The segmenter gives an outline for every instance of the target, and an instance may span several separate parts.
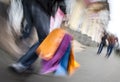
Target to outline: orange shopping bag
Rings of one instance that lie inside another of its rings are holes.
[[[75,72],[76,69],[80,67],[80,64],[79,64],[75,61],[74,56],[73,48],[71,48],[69,60],[68,67],[68,74],[71,75]]]
[[[46,60],[50,60],[53,56],[60,44],[61,43],[64,36],[66,32],[66,31],[60,28],[56,28],[58,29],[54,29],[45,39],[40,45],[37,49],[36,52],[42,59]]]

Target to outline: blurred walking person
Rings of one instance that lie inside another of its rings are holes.
[[[117,41],[118,43],[118,38],[116,37],[114,36],[116,35],[110,34],[107,39],[108,43],[106,56],[108,58],[111,54],[116,43]]]
[[[37,32],[38,38],[38,42],[37,42],[31,46],[31,47],[17,62],[12,64],[10,67],[10,68],[19,73],[22,73],[30,69],[33,63],[37,60],[38,56],[36,52],[36,50],[41,43],[47,36],[49,34],[50,26],[50,18],[53,13],[52,7],[53,9],[55,6],[55,5],[54,1],[57,3],[59,3],[60,8],[62,9],[61,7],[63,7],[60,3],[64,2],[64,0],[32,0],[28,1],[30,0],[22,0],[24,15],[27,22],[27,23],[25,27],[26,30],[22,30],[25,32],[22,32],[23,34],[22,38],[25,39],[28,37],[29,37],[30,34],[33,27],[35,27],[35,28]],[[27,30],[29,31],[26,31]]]
[[[101,39],[101,43],[100,41],[99,47],[97,53],[97,55],[101,54],[102,51],[104,46],[106,45],[107,34],[108,33],[104,32],[102,38]]]

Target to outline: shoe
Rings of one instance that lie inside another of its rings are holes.
[[[10,67],[11,69],[18,73],[21,73],[27,70],[28,67],[25,66],[20,63],[14,63],[16,64],[12,64]]]
[[[104,56],[107,58],[109,58],[109,55],[107,54]]]
[[[97,55],[100,55],[100,53],[97,53]]]

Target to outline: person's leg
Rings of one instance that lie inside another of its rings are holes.
[[[32,25],[33,27],[33,23],[34,25],[37,29],[36,29],[38,33],[39,41],[39,43],[34,44],[28,51],[27,53],[18,60],[18,62],[20,62],[26,66],[28,66],[33,62],[35,61],[33,60],[31,59],[36,59],[37,57],[37,56],[35,52],[36,49],[39,45],[44,39],[48,34],[49,32],[49,24],[50,20],[48,20],[49,18],[45,12],[43,12],[43,11],[40,7],[40,5],[36,3],[36,5],[34,1],[31,2],[33,3],[28,2],[27,0],[23,0],[23,6],[25,18],[28,24],[28,26],[30,29]]]
[[[18,62],[20,62],[26,66],[30,66],[35,60],[36,58],[37,60],[37,56],[35,52],[36,49],[45,38],[48,34],[49,32],[49,27],[50,29],[49,25],[50,27],[49,22],[50,22],[49,17],[40,7],[41,6],[37,6],[40,4],[34,4],[34,2],[31,8],[32,16],[34,20],[33,21],[36,28],[39,39],[39,42],[33,45],[29,50],[24,56],[20,58]]]
[[[104,57],[108,57],[109,50],[110,46],[110,43],[107,47],[107,48],[106,56]]]
[[[42,9],[44,8],[41,8],[41,7],[38,3],[34,2],[32,6],[32,14],[35,27],[37,31],[38,37],[40,42],[44,40],[45,37],[49,34],[50,26],[50,15],[46,12]]]
[[[38,56],[35,51],[36,51],[37,47],[41,44],[38,42],[32,46],[25,55],[22,56],[17,62],[22,64],[27,67],[29,67],[38,57]]]
[[[97,53],[98,54],[100,54],[104,46],[103,43],[100,43]]]
[[[107,53],[108,57],[111,55],[114,45],[110,45],[108,55]]]
[[[18,63],[13,63],[10,67],[11,69],[19,73],[21,73],[25,71],[30,68],[33,63],[37,60],[38,56],[35,51],[37,50],[35,49],[39,46],[39,42],[35,44],[28,50],[28,52],[20,58],[17,62]]]
[[[41,9],[40,5],[36,3],[31,3],[33,4],[31,8],[32,16],[33,20],[33,24],[35,25],[37,32],[39,40],[39,43],[41,43],[45,38],[48,34],[49,33],[50,25],[50,16]],[[40,45],[38,44],[36,44],[32,46],[25,55],[18,60],[17,64],[12,65],[12,66],[16,71],[21,73],[21,72],[25,71],[28,67],[32,65],[38,57],[35,52],[37,47]]]

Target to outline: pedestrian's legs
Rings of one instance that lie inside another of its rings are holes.
[[[33,18],[33,19],[37,32],[39,39],[38,37],[39,41],[39,42],[33,45],[26,54],[22,57],[20,59],[18,62],[20,62],[24,65],[26,66],[30,66],[37,58],[38,57],[36,53],[35,54],[36,49],[45,38],[47,35],[48,35],[50,26],[49,21],[50,23],[49,16],[41,9],[40,5],[38,8],[38,4],[33,4],[33,8],[32,9],[34,10],[31,10]],[[34,12],[35,11],[37,12]]]
[[[40,43],[37,43],[31,47],[25,55],[18,60],[17,64],[13,64],[12,67],[13,68],[16,70],[14,71],[21,72],[25,71],[28,67],[32,65],[38,57],[36,53],[35,54],[36,49],[45,38],[48,34],[49,33],[50,25],[50,16],[42,10],[42,9],[39,4],[35,3],[32,3],[31,11],[32,13],[33,23],[35,26],[37,31],[39,42]]]
[[[98,54],[100,54],[104,46],[103,43],[100,43],[97,53]]]
[[[107,52],[107,57],[109,57],[111,55],[114,45],[110,45],[109,48],[109,50]]]
[[[25,55],[22,56],[18,61],[18,63],[20,63],[27,67],[29,67],[33,62],[34,64],[34,62],[38,57],[38,56],[35,51],[37,50],[35,49],[39,46],[39,42],[38,42],[32,46]]]
[[[40,42],[44,40],[45,37],[49,34],[50,24],[50,15],[46,14],[48,13],[44,11],[42,7],[41,9],[41,7],[38,3],[34,2],[32,6],[32,14],[35,27],[37,31],[38,37]]]
[[[28,50],[28,52],[20,58],[17,62],[17,63],[12,64],[10,67],[11,69],[19,73],[21,73],[25,71],[30,68],[33,63],[35,62],[38,57],[38,56],[35,51],[37,50],[35,49],[39,46],[39,42],[35,44]]]
[[[107,47],[107,52],[105,57],[108,57],[110,47],[110,43]]]

